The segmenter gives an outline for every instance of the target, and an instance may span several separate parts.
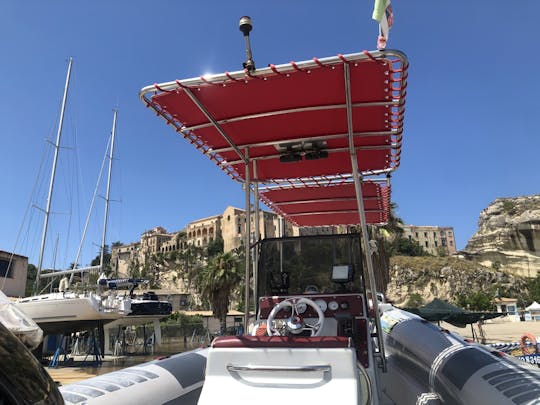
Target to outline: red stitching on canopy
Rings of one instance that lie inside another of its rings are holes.
[[[290,63],[292,67],[296,70],[300,72],[310,73],[310,71],[308,70],[303,69],[299,68],[297,64],[293,61],[290,62]]]
[[[265,80],[265,78],[263,77],[253,76],[249,70],[248,69],[244,69],[244,71],[245,75],[253,79]]]
[[[190,88],[187,86],[182,84],[179,80],[175,80],[176,84],[182,88],[186,89]]]
[[[286,76],[287,76],[286,74],[279,72],[274,64],[269,64],[270,69],[275,73],[279,75]]]
[[[365,50],[361,52],[365,55],[370,59],[375,62],[379,62],[369,51]]]
[[[244,80],[238,79],[237,79],[231,76],[229,72],[225,72],[226,77],[233,81],[237,82],[241,82]]]
[[[154,83],[154,87],[158,90],[162,92],[166,92],[167,93],[172,92],[172,90],[167,90],[163,89],[156,83]]]
[[[318,66],[330,69],[334,69],[334,66],[328,65],[323,64],[318,58],[315,57],[312,59]]]
[[[206,79],[202,76],[199,76],[200,79],[205,83],[216,86],[221,86],[220,84],[211,82]]]

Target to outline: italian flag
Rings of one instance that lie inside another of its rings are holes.
[[[391,4],[390,0],[375,0],[372,18],[379,22],[379,35],[377,43],[377,49],[385,49],[389,36],[389,31],[393,24],[393,13]]]

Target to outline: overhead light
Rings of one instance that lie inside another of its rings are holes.
[[[279,158],[281,163],[288,163],[300,161],[302,157],[300,153],[295,152],[292,152],[281,155]]]
[[[328,151],[314,150],[315,151],[306,152],[304,156],[306,160],[315,160],[324,158],[328,158]]]

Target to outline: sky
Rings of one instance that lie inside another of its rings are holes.
[[[228,205],[244,208],[244,194],[240,187],[149,111],[138,98],[138,91],[146,85],[240,69],[245,56],[244,43],[237,24],[240,16],[251,15],[254,26],[250,39],[257,67],[375,49],[378,26],[371,18],[373,1],[326,1],[310,0],[261,2],[168,0],[23,1],[5,0],[0,3],[0,77],[4,94],[0,101],[1,176],[0,221],[0,249],[28,256],[30,264],[38,261],[43,214],[37,207],[44,209],[52,160],[52,141],[55,137],[69,56],[74,59],[47,244],[43,267],[64,268],[73,262],[111,130],[113,109],[119,110],[107,242],[138,242],[141,233],[158,225],[176,232],[193,220],[223,212]],[[540,84],[535,68],[540,62],[538,49],[540,2],[536,0],[393,0],[395,20],[387,47],[405,52],[410,62],[401,163],[392,180],[392,199],[398,206],[397,213],[407,224],[453,226],[459,250],[476,231],[480,212],[497,198],[540,193],[538,120]],[[96,200],[80,264],[88,264],[98,253],[103,228],[103,199]],[[103,180],[97,194],[105,194]]]

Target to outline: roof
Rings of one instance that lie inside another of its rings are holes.
[[[503,297],[499,298],[496,298],[492,301],[495,303],[516,303],[518,299],[516,298],[510,298]]]
[[[400,162],[408,62],[405,55],[397,51],[365,52],[270,66],[252,73],[241,71],[175,81],[149,86],[141,91],[142,100],[179,133],[236,181],[258,183],[261,187],[260,198],[272,209],[298,225],[359,224],[353,181],[353,161],[362,177],[384,176],[397,168]],[[368,210],[366,217],[368,223],[385,222],[389,208],[389,184],[373,181],[364,202]],[[308,215],[308,211],[319,213],[315,216]]]

